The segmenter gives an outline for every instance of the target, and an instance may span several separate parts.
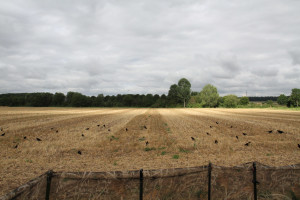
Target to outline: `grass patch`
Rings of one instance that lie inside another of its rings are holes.
[[[162,150],[167,148],[166,147],[159,147],[158,150]]]
[[[166,153],[166,151],[162,151],[161,154],[161,155],[165,155]]]
[[[30,159],[25,159],[25,162],[31,163],[34,162]]]
[[[116,166],[117,166],[117,161],[114,161],[113,165]]]
[[[139,137],[139,141],[145,141],[147,139],[144,137],[140,138]]]
[[[174,159],[179,159],[179,155],[176,154],[171,157]]]
[[[113,136],[111,136],[110,139],[113,140],[118,140],[120,138]]]
[[[272,156],[272,154],[271,153],[267,153],[266,156]]]
[[[182,148],[179,148],[179,151],[183,153],[189,153],[190,151],[186,149]]]
[[[156,150],[156,148],[152,147],[151,148],[147,147],[143,150],[148,151]]]

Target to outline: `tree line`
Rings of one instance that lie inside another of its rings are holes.
[[[282,94],[278,97],[238,97],[232,94],[221,97],[218,92],[216,87],[210,84],[205,85],[200,92],[191,91],[191,83],[185,78],[181,78],[178,83],[171,85],[167,95],[163,94],[162,95],[154,94],[129,94],[107,95],[100,94],[96,96],[87,96],[77,92],[70,91],[66,95],[58,92],[54,94],[46,92],[42,93],[18,93],[0,94],[0,106],[24,106],[43,107],[56,106],[63,107],[67,106],[72,107],[152,107],[156,108],[177,107],[225,107],[232,108],[240,106],[247,106],[250,101],[267,101],[270,105],[273,101],[277,101],[281,105],[286,105],[289,107],[298,107],[300,99],[300,89],[293,88],[290,96],[286,96]]]

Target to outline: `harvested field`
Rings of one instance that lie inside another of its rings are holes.
[[[207,165],[210,160],[214,165],[225,166],[233,166],[248,162],[257,161],[266,165],[275,166],[282,166],[300,163],[300,150],[297,146],[300,142],[300,111],[273,110],[267,109],[136,109],[132,108],[128,109],[118,108],[112,109],[96,108],[14,108],[0,107],[0,125],[3,129],[0,133],[0,196],[50,169],[57,171],[103,171],[147,169],[178,168]],[[42,140],[37,142],[36,137]],[[277,130],[285,132],[280,134]]]

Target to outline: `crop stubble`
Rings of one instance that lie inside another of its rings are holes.
[[[287,111],[252,109],[130,109],[44,108],[2,108],[0,110],[0,126],[6,131],[6,136],[0,136],[1,165],[0,176],[0,195],[1,195],[50,169],[57,171],[99,171],[147,169],[186,167],[205,165],[210,161],[217,165],[232,166],[247,162],[257,161],[267,165],[278,166],[300,163],[300,150],[297,146],[300,141],[300,112],[294,111]],[[278,129],[282,130],[286,133],[280,134],[276,133]],[[245,146],[244,143],[251,141],[250,146]],[[36,141],[36,137],[41,138],[41,142]],[[18,149],[14,148],[15,144],[19,144]],[[82,151],[82,155],[77,154],[78,150]],[[179,159],[174,159],[174,155],[178,155]],[[271,134],[266,131],[273,130]],[[216,139],[219,144],[214,144]],[[241,133],[247,133],[246,137]],[[23,139],[25,135],[27,139]]]

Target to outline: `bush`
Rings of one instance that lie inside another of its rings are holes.
[[[229,108],[236,108],[238,104],[239,101],[237,96],[235,95],[228,95],[224,97],[223,96],[224,101],[223,106]]]
[[[240,101],[240,105],[248,105],[249,103],[249,98],[245,96],[243,97],[241,97],[239,103]]]

